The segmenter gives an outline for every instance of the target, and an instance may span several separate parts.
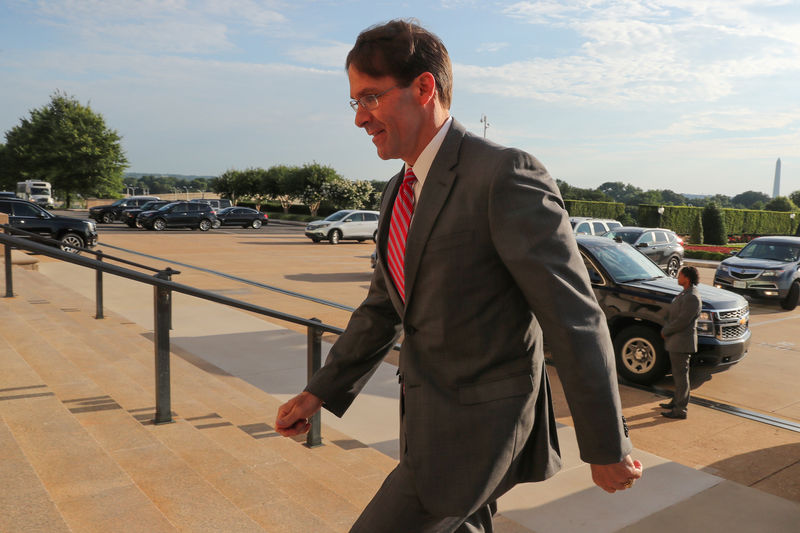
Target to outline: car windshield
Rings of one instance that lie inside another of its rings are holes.
[[[741,250],[737,256],[741,258],[772,260],[784,262],[794,262],[800,260],[800,244],[781,243],[773,242],[751,242]]]
[[[158,206],[159,202],[155,201],[150,201],[142,205],[140,209],[145,210],[150,210],[154,209]]]
[[[641,234],[641,232],[623,231],[610,231],[602,235],[616,240],[620,240],[629,244],[634,244]]]
[[[42,187],[31,187],[31,194],[34,195],[48,195],[50,194],[50,190],[46,188]]]
[[[233,209],[233,207],[228,207],[221,209],[216,213],[220,214],[226,214],[232,211]]]
[[[337,221],[342,219],[347,216],[351,212],[349,211],[344,210],[342,211],[337,211],[323,220],[327,221]]]
[[[126,198],[122,198],[124,199],[119,199],[115,201],[110,205],[114,206],[118,206],[122,204],[122,203],[126,201]]]
[[[169,203],[162,206],[163,207],[158,208],[158,211],[165,211],[172,207],[172,206],[176,204],[176,202],[172,202],[174,203]]]
[[[653,279],[666,277],[663,271],[649,259],[635,249],[627,245],[620,246],[597,246],[590,249],[592,254],[612,277],[618,283]]]

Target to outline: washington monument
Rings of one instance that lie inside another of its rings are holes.
[[[773,193],[772,197],[775,198],[780,195],[780,185],[781,165],[781,161],[779,157],[776,163],[773,188]]]

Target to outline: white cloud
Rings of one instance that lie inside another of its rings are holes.
[[[636,103],[714,102],[735,93],[737,83],[743,80],[800,72],[800,26],[784,22],[781,18],[753,8],[790,5],[788,0],[657,0],[648,2],[631,0],[547,0],[535,2],[517,2],[503,10],[507,16],[534,24],[544,24],[574,32],[583,40],[580,47],[559,57],[538,58],[490,67],[459,65],[458,72],[471,90],[479,93],[505,95],[569,104],[620,106]]]
[[[510,46],[510,43],[506,42],[486,42],[488,43],[483,43],[478,46],[477,51],[482,52],[495,53]]]
[[[334,68],[338,68],[343,72],[346,57],[353,44],[343,43],[330,43],[329,45],[296,47],[289,50],[288,55],[300,63]]]

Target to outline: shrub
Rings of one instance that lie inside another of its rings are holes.
[[[712,244],[722,245],[727,244],[727,232],[724,219],[721,211],[714,202],[710,202],[703,210],[702,215],[702,224],[704,231],[705,243]]]
[[[690,236],[690,241],[694,244],[703,244],[704,240],[704,235],[701,214],[697,213],[695,216],[691,229]]]

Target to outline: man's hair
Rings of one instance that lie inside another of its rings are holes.
[[[345,70],[352,66],[362,73],[372,77],[392,76],[404,87],[408,87],[417,76],[429,71],[435,80],[439,101],[445,109],[449,110],[452,98],[452,68],[449,55],[443,43],[437,36],[423,28],[413,20],[396,20],[370,27],[360,33],[346,60]]]
[[[680,271],[689,281],[693,285],[698,285],[699,281],[699,274],[695,266],[684,266]]]

